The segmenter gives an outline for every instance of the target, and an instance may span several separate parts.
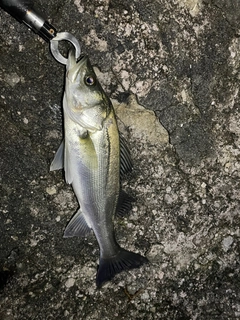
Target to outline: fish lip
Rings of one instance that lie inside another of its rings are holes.
[[[76,62],[77,64],[81,63],[87,59],[89,57],[85,54],[81,54],[77,60]]]
[[[72,83],[75,82],[76,79],[79,73],[83,66],[84,65],[86,64],[86,60],[88,59],[88,56],[83,54],[76,60],[75,53],[73,50],[70,50],[69,53],[66,67],[67,77]]]
[[[88,56],[84,54],[81,54],[79,58],[76,60],[75,54],[73,50],[70,50],[69,52],[67,64],[67,70],[70,70],[74,68],[80,68],[85,61],[87,60]]]

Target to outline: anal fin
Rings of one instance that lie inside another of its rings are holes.
[[[90,233],[91,229],[88,225],[80,208],[70,221],[67,226],[64,232],[64,238],[77,236],[80,237],[85,237]]]

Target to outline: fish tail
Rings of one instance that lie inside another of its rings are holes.
[[[144,264],[148,262],[148,259],[144,257],[139,254],[120,248],[120,250],[117,255],[107,259],[100,258],[100,261],[98,270],[96,278],[96,282],[97,288],[100,288],[106,281],[110,281],[115,275],[125,270],[129,270],[135,268],[137,268]]]

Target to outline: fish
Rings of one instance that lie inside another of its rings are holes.
[[[83,55],[76,61],[73,51],[69,51],[66,68],[65,85],[63,100],[64,134],[64,139],[55,155],[50,167],[51,171],[64,168],[66,182],[72,186],[80,207],[68,224],[64,232],[64,237],[85,237],[93,230],[100,249],[99,265],[96,276],[96,285],[99,289],[104,283],[111,280],[116,274],[126,270],[139,267],[148,262],[147,258],[139,254],[127,250],[121,247],[116,240],[114,228],[114,215],[122,216],[131,209],[132,198],[121,189],[121,181],[123,176],[132,171],[132,161],[126,141],[118,129],[115,113],[111,101],[105,93],[98,80],[95,72],[87,55]]]

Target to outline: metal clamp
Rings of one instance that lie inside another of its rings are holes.
[[[63,64],[67,64],[67,60],[59,51],[58,46],[58,42],[64,40],[70,42],[74,46],[75,50],[76,61],[79,57],[81,52],[80,45],[77,39],[71,34],[67,32],[62,32],[58,33],[56,29],[32,7],[32,0],[0,0],[0,7],[1,7],[19,21],[24,23],[28,27],[48,42],[50,42],[50,50],[54,58],[59,62]]]
[[[80,57],[81,51],[80,45],[77,39],[71,34],[67,32],[59,32],[61,33],[57,33],[57,34],[54,38],[50,40],[50,50],[54,58],[59,62],[66,65],[67,63],[67,58],[64,57],[59,51],[58,46],[58,42],[64,40],[69,42],[74,46],[75,50],[75,56],[76,60]]]

